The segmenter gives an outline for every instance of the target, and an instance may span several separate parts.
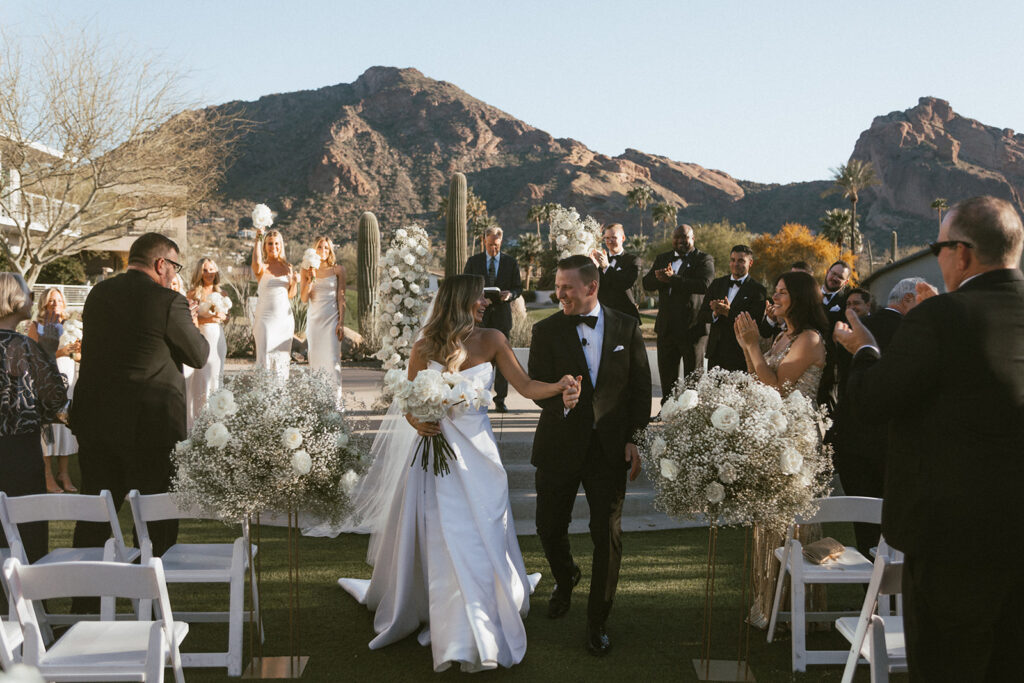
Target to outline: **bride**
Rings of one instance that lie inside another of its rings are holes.
[[[384,512],[373,526],[368,561],[375,566],[370,581],[342,578],[338,584],[375,613],[372,650],[397,642],[420,628],[419,643],[431,645],[435,671],[444,671],[457,661],[464,672],[509,667],[523,660],[527,640],[522,619],[529,609],[529,595],[541,575],[527,577],[511,514],[507,479],[485,408],[435,423],[420,422],[411,416],[384,424],[373,449],[394,474],[395,483],[365,487],[357,498],[388,496]],[[482,381],[490,388],[494,377],[494,364],[523,396],[532,399],[549,398],[576,387],[569,375],[555,385],[531,380],[519,365],[505,337],[499,331],[479,327],[489,301],[483,295],[483,278],[475,275],[456,275],[443,279],[420,339],[413,346],[407,375],[411,379],[427,367],[461,374],[471,381]],[[448,475],[439,478],[417,466],[409,467],[418,438],[443,433],[457,456]],[[381,449],[380,439],[390,439],[389,447]]]

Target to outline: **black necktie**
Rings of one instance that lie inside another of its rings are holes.
[[[585,324],[592,328],[596,328],[596,325],[598,320],[598,316],[591,316],[577,315],[571,317],[575,325]]]
[[[487,271],[488,275],[488,286],[493,286],[496,278],[495,261],[495,257],[488,257],[488,267]]]

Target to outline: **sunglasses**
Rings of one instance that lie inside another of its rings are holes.
[[[928,246],[933,255],[937,257],[941,252],[942,249],[948,247],[954,247],[957,245],[961,244],[968,248],[972,248],[975,246],[968,242],[960,240],[946,240],[948,241],[943,241],[931,243]]]

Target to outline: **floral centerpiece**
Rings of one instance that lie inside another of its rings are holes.
[[[643,438],[643,457],[651,471],[655,472],[656,506],[670,515],[692,519],[698,516],[724,524],[755,525],[782,532],[797,516],[814,512],[814,499],[828,494],[832,475],[831,448],[822,444],[822,430],[829,425],[824,411],[796,390],[785,399],[775,390],[743,372],[730,372],[715,368],[705,373],[691,376],[662,407],[660,425],[649,426]]]
[[[408,379],[406,371],[395,368],[385,373],[385,389],[394,396],[400,412],[410,414],[418,420],[426,422],[437,422],[447,415],[453,419],[471,409],[479,410],[489,405],[494,394],[481,380],[471,381],[459,373],[442,372],[431,369],[420,370],[412,381]],[[428,471],[428,466],[431,462],[434,476],[444,476],[450,472],[449,461],[455,459],[456,455],[442,432],[434,436],[421,438],[414,454],[411,466],[419,460],[424,471]]]
[[[227,379],[224,388],[212,394],[190,431],[189,438],[177,444],[171,457],[177,470],[171,491],[185,503],[207,509],[225,521],[240,521],[263,511],[304,510],[337,524],[351,511],[350,497],[364,469],[364,451],[343,414],[337,411],[334,386],[320,373],[293,371],[283,386],[277,375],[259,367]]]
[[[549,220],[550,231],[549,236],[550,241],[558,253],[560,259],[575,255],[588,255],[601,244],[602,237],[599,223],[593,218],[589,216],[581,219],[579,213],[573,208],[568,208],[557,206],[551,213]]]
[[[427,306],[428,262],[430,242],[426,231],[418,225],[409,225],[396,231],[389,247],[381,260],[381,279],[377,294],[376,309],[378,313],[377,330],[382,341],[382,348],[374,356],[383,361],[385,370],[403,367],[409,358],[417,329],[423,324],[422,317]]]

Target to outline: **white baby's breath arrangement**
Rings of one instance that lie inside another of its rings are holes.
[[[814,512],[813,499],[827,495],[832,475],[831,448],[821,443],[822,428],[829,425],[824,411],[796,390],[787,397],[744,372],[730,372],[715,368],[701,375],[693,374],[661,408],[661,423],[650,426],[643,437],[642,454],[649,471],[655,471],[656,507],[673,516],[690,519],[700,516],[727,525],[756,525],[783,532],[796,516]]]
[[[550,229],[549,240],[557,252],[560,259],[575,255],[588,255],[601,244],[602,237],[599,223],[593,218],[589,216],[581,219],[579,213],[573,208],[557,207],[551,211],[549,222]]]
[[[416,224],[397,229],[388,249],[381,260],[381,277],[376,300],[377,320],[377,330],[383,346],[374,356],[383,361],[385,370],[404,367],[410,356],[415,334],[425,321],[421,319],[427,306],[428,265],[429,261],[429,237],[424,229]]]
[[[266,205],[261,203],[255,206],[252,213],[252,218],[253,226],[257,229],[265,229],[270,227],[273,223],[273,215],[271,209]]]
[[[300,267],[302,269],[310,268],[317,269],[321,266],[321,259],[315,249],[310,248],[305,250]]]
[[[337,410],[334,384],[322,373],[294,371],[283,385],[277,375],[260,367],[227,379],[225,388],[213,393],[192,427],[188,439],[177,444],[172,457],[177,469],[172,492],[186,503],[206,509],[225,521],[237,522],[262,511],[301,510],[336,524],[351,511],[350,495],[365,469],[363,441],[354,438],[348,418]]]

